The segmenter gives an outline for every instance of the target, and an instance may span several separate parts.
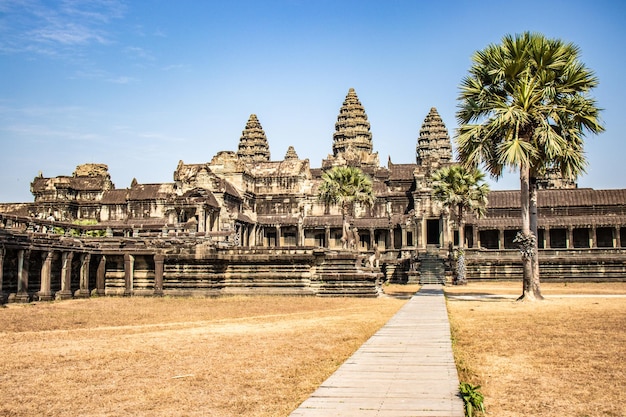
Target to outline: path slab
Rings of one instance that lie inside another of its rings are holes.
[[[424,285],[383,327],[366,342],[298,408],[291,413],[290,417],[329,417],[333,416],[392,417],[464,417],[463,403],[458,390],[459,382],[452,351],[449,324],[442,285]]]

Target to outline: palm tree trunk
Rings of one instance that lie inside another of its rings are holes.
[[[462,250],[464,249],[464,240],[465,238],[464,233],[464,229],[465,221],[464,216],[463,205],[459,203],[458,208],[458,220],[459,228],[458,232],[459,238],[459,249]]]
[[[520,167],[520,204],[521,208],[522,234],[525,239],[531,236],[530,226],[530,203],[529,182],[530,172],[529,167],[526,165]],[[532,277],[533,273],[531,257],[524,253],[522,253],[523,277],[523,293],[517,300],[534,300],[535,298],[532,289]]]
[[[542,300],[544,298],[541,293],[540,288],[540,276],[538,252],[538,195],[536,176],[531,177],[529,186],[530,222],[530,229],[535,237],[532,260],[531,262],[532,270],[531,289],[536,299]]]

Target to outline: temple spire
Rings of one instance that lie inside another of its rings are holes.
[[[435,107],[432,106],[422,125],[416,147],[416,161],[419,166],[427,163],[446,163],[451,161],[452,157],[452,148],[450,138],[447,129]]]
[[[287,160],[298,160],[299,158],[293,146],[289,146],[284,159]]]
[[[237,157],[241,160],[248,162],[258,161],[263,162],[270,161],[270,155],[268,142],[264,131],[256,115],[257,114],[251,114],[245,128],[242,132],[237,153]]]
[[[363,106],[359,100],[354,88],[350,88],[340,109],[335,126],[335,131],[333,135],[333,154],[328,159],[323,162],[323,166],[342,165],[378,165],[378,154],[372,152],[373,148],[372,135],[370,131],[370,125]]]

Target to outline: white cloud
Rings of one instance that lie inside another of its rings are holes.
[[[110,23],[115,19],[122,19],[126,11],[126,7],[120,0],[65,0],[59,3],[53,2],[49,3],[36,0],[25,0],[21,1],[7,0],[0,0],[0,50],[6,53],[34,52],[49,55],[62,55],[67,54],[67,47],[111,43],[114,35],[110,30]]]

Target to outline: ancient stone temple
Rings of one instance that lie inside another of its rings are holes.
[[[115,188],[105,164],[80,164],[71,176],[45,177],[40,173],[31,184],[34,202],[0,204],[0,299],[24,300],[87,296],[94,291],[100,294],[193,294],[208,295],[246,293],[377,296],[382,281],[426,282],[450,280],[459,233],[456,221],[432,196],[432,172],[453,162],[450,135],[435,107],[428,112],[417,136],[415,164],[380,164],[365,109],[353,88],[349,90],[339,110],[332,138],[332,153],[315,169],[290,146],[281,161],[270,159],[270,143],[256,115],[251,114],[234,150],[222,150],[205,163],[177,163],[171,183],[141,184],[135,180],[126,188]],[[544,279],[626,279],[626,190],[584,190],[549,173],[539,185],[539,233]],[[464,235],[469,279],[499,279],[520,277],[521,259],[512,239],[520,228],[519,191],[492,191],[485,219],[467,218]],[[356,235],[355,250],[344,250],[341,241],[344,222],[340,207],[327,206],[318,200],[317,192],[324,170],[345,165],[359,167],[372,179],[375,198],[373,206],[357,205],[347,220]],[[379,263],[367,261],[379,253]]]

